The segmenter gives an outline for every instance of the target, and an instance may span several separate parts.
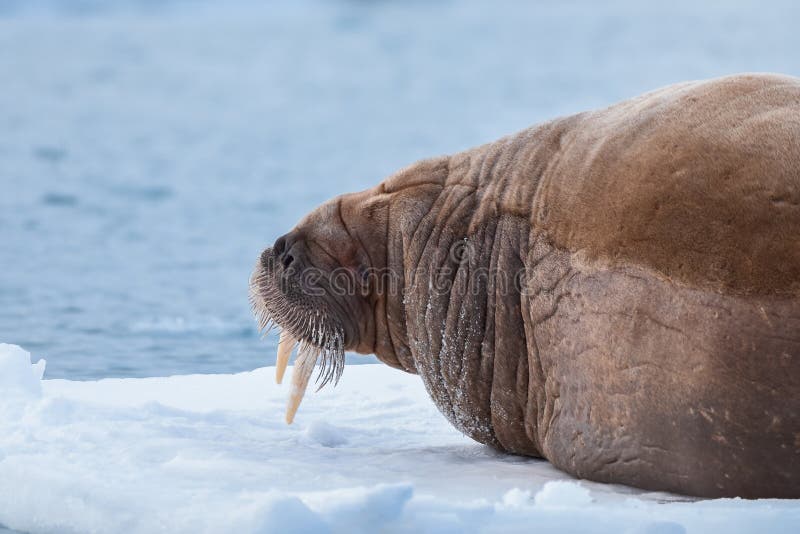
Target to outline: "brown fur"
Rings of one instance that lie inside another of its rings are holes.
[[[601,110],[558,119],[471,150],[414,164],[366,192],[342,196],[319,208],[287,235],[305,263],[335,265],[355,274],[366,266],[396,275],[397,292],[372,279],[369,289],[349,304],[347,349],[374,354],[392,366],[419,373],[437,406],[456,427],[480,442],[514,453],[541,456],[577,477],[704,496],[800,497],[800,79],[769,75],[743,75],[668,87]]]

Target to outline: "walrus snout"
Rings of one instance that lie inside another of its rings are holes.
[[[337,200],[315,210],[291,231],[277,238],[272,246],[262,250],[250,280],[250,299],[261,328],[265,330],[277,326],[281,330],[276,359],[276,381],[280,384],[292,353],[298,346],[286,416],[287,423],[291,423],[302,399],[315,366],[319,362],[318,384],[320,388],[330,381],[337,382],[342,373],[344,365],[344,350],[364,350],[362,346],[374,347],[369,335],[372,309],[363,274],[368,272],[363,256],[359,257],[357,246],[345,227]]]
[[[280,383],[293,350],[298,347],[286,417],[287,423],[291,423],[303,397],[316,363],[321,362],[317,381],[320,388],[330,381],[338,381],[344,366],[344,349],[351,334],[343,320],[340,308],[322,283],[306,283],[304,269],[300,268],[299,254],[291,241],[284,236],[277,240],[273,246],[262,251],[250,280],[250,300],[262,330],[268,330],[276,326],[282,329],[276,361],[276,381]]]
[[[370,345],[369,332],[371,306],[363,289],[359,284],[359,268],[364,266],[364,259],[356,256],[356,244],[344,226],[337,200],[322,206],[310,214],[289,232],[278,237],[272,245],[261,252],[250,281],[250,295],[253,308],[262,329],[278,326],[286,340],[284,352],[290,352],[294,342],[319,354],[321,359],[321,384],[338,380],[344,364],[344,350],[358,350],[365,343]]]
[[[303,254],[302,249],[302,244],[300,240],[294,232],[290,232],[278,238],[271,248],[271,252],[277,261],[282,265],[285,270],[291,267],[302,268],[302,262],[298,261],[302,258]]]

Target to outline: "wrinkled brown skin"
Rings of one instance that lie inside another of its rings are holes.
[[[316,244],[332,252],[341,266],[389,268],[401,274],[401,294],[371,293],[354,318],[359,334],[346,348],[376,355],[386,364],[420,375],[438,408],[458,429],[478,441],[511,453],[543,457],[574,477],[699,496],[800,497],[800,79],[773,75],[743,75],[671,86],[600,110],[558,119],[459,154],[422,161],[399,172],[371,190],[339,197],[313,211],[290,235],[306,243],[312,257]],[[523,270],[522,289],[502,290],[494,277],[477,279],[471,275],[482,268],[507,274]],[[448,254],[453,244],[466,238],[470,252],[460,264]],[[444,293],[430,290],[431,276],[450,278],[453,287]]]

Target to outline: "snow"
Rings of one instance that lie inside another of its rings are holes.
[[[41,380],[45,361],[32,364],[29,353],[14,345],[1,344],[0,357],[0,525],[25,532],[376,532],[530,532],[630,532],[658,534],[693,532],[792,532],[800,522],[800,505],[797,501],[728,499],[707,501],[574,480],[542,461],[501,454],[471,441],[454,430],[432,406],[419,378],[379,365],[348,366],[339,386],[307,394],[294,425],[288,426],[282,420],[288,388],[274,384],[274,367],[236,374],[117,379],[93,381]]]
[[[550,507],[560,508],[579,507],[590,504],[592,501],[590,493],[587,489],[575,483],[566,481],[552,481],[546,483],[542,489],[535,496],[534,501],[537,506],[545,508]],[[506,494],[506,500],[510,496]]]

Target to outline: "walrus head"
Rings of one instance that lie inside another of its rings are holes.
[[[404,293],[407,289],[403,260],[410,235],[424,216],[428,215],[447,174],[448,157],[441,157],[422,161],[399,171],[377,186],[360,192],[342,195],[323,204],[308,214],[288,233],[278,238],[273,245],[262,252],[250,280],[250,299],[261,329],[281,328],[276,365],[276,379],[280,384],[292,349],[299,344],[286,420],[291,423],[318,360],[320,370],[317,380],[320,388],[330,382],[337,382],[343,371],[345,351],[374,355],[388,365],[413,373],[417,372],[408,342],[405,320]]]
[[[381,243],[385,243],[387,197],[379,192],[371,191],[340,196],[325,203],[303,218],[293,230],[277,239],[273,245],[262,252],[250,280],[250,299],[261,328],[267,330],[277,326],[281,329],[275,378],[280,383],[293,347],[299,345],[293,380],[293,386],[286,418],[291,423],[317,361],[320,369],[317,379],[320,388],[330,382],[337,382],[343,371],[346,351],[373,353],[376,335],[374,312],[378,292],[373,278],[378,269],[382,268],[385,255]]]

